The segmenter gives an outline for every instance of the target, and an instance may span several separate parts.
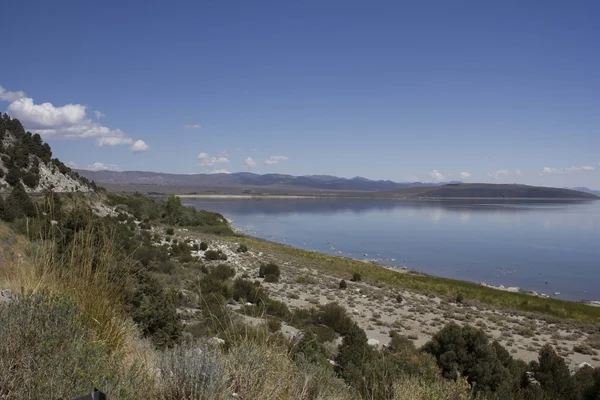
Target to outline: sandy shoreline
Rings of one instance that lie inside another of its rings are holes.
[[[597,350],[582,353],[579,349],[595,340],[597,329],[594,324],[557,319],[501,307],[487,305],[469,301],[459,303],[452,298],[376,282],[352,282],[351,276],[326,271],[320,268],[319,262],[311,263],[308,259],[257,243],[249,244],[249,252],[239,253],[235,250],[244,237],[224,239],[217,236],[198,233],[180,227],[172,237],[181,240],[192,240],[194,244],[203,240],[209,242],[211,247],[223,251],[228,257],[226,263],[235,268],[237,276],[259,281],[274,299],[282,301],[292,309],[303,309],[334,302],[341,304],[365,332],[369,340],[377,346],[389,344],[389,333],[393,330],[405,336],[418,347],[423,345],[440,329],[449,322],[476,326],[501,343],[514,357],[527,361],[536,360],[541,346],[550,342],[572,369],[584,362],[600,367],[600,358]],[[259,266],[267,261],[280,265],[282,273],[280,281],[276,283],[269,283],[258,277]],[[403,274],[412,273],[407,269],[381,266]],[[346,279],[348,289],[340,289],[340,279]],[[297,332],[295,328],[284,325],[283,331]],[[203,261],[209,265],[215,265],[224,261]],[[203,260],[201,250],[192,254]],[[238,309],[239,305],[232,304],[232,309]]]

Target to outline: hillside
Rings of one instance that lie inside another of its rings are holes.
[[[470,184],[463,183],[459,184],[449,184],[433,188],[427,188],[403,190],[394,191],[391,195],[395,197],[418,198],[433,198],[437,199],[456,198],[478,198],[533,199],[558,199],[591,200],[600,199],[600,197],[596,195],[575,190],[549,187],[543,187],[512,184],[494,184],[478,183]]]
[[[42,141],[40,135],[25,131],[19,120],[13,119],[7,114],[0,114],[0,194],[11,192],[12,188],[21,185],[27,193],[39,194],[45,191],[64,192],[90,192],[94,190],[95,184],[80,176],[56,158],[52,158],[52,152],[50,146]]]
[[[414,399],[596,399],[600,391],[600,361],[596,356],[600,346],[597,324],[600,319],[600,308],[500,290],[487,286],[395,270],[359,260],[324,255],[236,234],[222,215],[187,207],[174,195],[167,200],[99,191],[88,195],[96,186],[51,157],[51,148],[37,136],[24,131],[18,122],[2,115],[2,172],[8,176],[3,187],[11,193],[0,201],[0,393],[1,399],[74,398],[99,387],[112,399],[164,399],[280,399],[385,400]],[[446,187],[406,189],[415,191],[449,193]],[[112,212],[101,214],[92,208],[101,205]],[[24,189],[26,184],[30,194],[43,193],[32,201]],[[44,170],[50,171],[54,181],[44,177]],[[332,177],[312,177],[330,183]],[[275,183],[287,178],[270,177]],[[87,194],[75,197],[76,190]]]

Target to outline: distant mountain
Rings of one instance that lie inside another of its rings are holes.
[[[600,199],[599,196],[589,193],[568,189],[511,184],[496,184],[476,183],[472,184],[454,183],[432,188],[412,189],[402,189],[394,192],[396,197],[415,198],[476,198],[539,199]]]
[[[331,191],[367,191],[371,192],[388,191],[416,187],[433,187],[439,184],[415,182],[411,183],[400,183],[387,180],[371,180],[360,177],[349,179],[326,175],[318,175],[296,176],[281,174],[267,174],[261,175],[247,172],[227,174],[172,174],[135,171],[99,171],[77,170],[80,175],[101,184],[122,185],[136,185],[175,186],[205,188],[245,188],[249,189],[260,188],[297,189]]]
[[[596,190],[590,189],[586,187],[575,187],[570,189],[575,190],[600,196],[600,190]]]

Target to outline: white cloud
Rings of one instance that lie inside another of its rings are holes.
[[[461,172],[460,174],[460,178],[463,179],[469,179],[471,176],[472,175],[468,172]]]
[[[115,164],[104,163],[100,162],[96,162],[92,164],[87,166],[87,169],[94,171],[108,170],[117,171],[119,170],[119,166]]]
[[[256,161],[251,158],[252,157],[247,157],[245,161],[245,164],[248,169],[251,169],[256,167],[257,165]]]
[[[0,100],[10,102],[7,111],[14,117],[20,120],[24,127],[40,134],[45,138],[52,137],[66,139],[83,139],[94,138],[98,146],[132,145],[136,142],[119,129],[112,129],[93,121],[87,114],[85,105],[77,104],[68,104],[61,106],[55,106],[50,102],[35,104],[33,99],[27,96],[22,92],[8,92],[0,86]],[[149,147],[137,145],[131,151],[143,151]],[[98,120],[105,116],[99,111],[92,111]]]
[[[23,91],[19,91],[15,92],[7,91],[1,86],[0,87],[0,100],[9,102],[13,102],[24,97],[26,97],[26,95]]]
[[[108,146],[129,145],[133,144],[133,139],[125,137],[113,136],[111,137],[100,137],[96,139],[96,145],[100,147]]]
[[[148,149],[150,147],[142,140],[137,140],[133,142],[130,148],[131,151],[134,152],[142,152]]]
[[[442,173],[437,170],[433,170],[432,172],[427,175],[433,180],[436,181],[442,181],[446,178],[445,177]]]
[[[282,161],[288,160],[288,157],[284,156],[269,156],[264,162],[265,164],[270,165],[278,164]]]
[[[185,127],[183,128],[190,129],[201,129],[201,125],[197,124],[187,124],[183,126]]]
[[[230,174],[230,171],[229,171],[225,169],[217,169],[210,172],[212,174]]]
[[[502,169],[494,172],[487,173],[486,175],[491,178],[495,179],[499,179],[522,175],[521,171],[518,169],[512,170],[506,169]]]
[[[595,168],[592,166],[583,166],[581,167],[558,168],[556,168],[544,167],[540,173],[539,174],[540,176],[554,174],[564,174],[580,172],[587,172],[594,171]]]
[[[72,161],[66,163],[67,166],[73,169],[77,169],[79,168],[78,164]]]
[[[229,163],[229,159],[226,157],[222,156],[212,157],[208,154],[203,152],[200,152],[197,157],[198,161],[198,165],[204,167],[211,167],[216,165],[217,164],[224,164]]]

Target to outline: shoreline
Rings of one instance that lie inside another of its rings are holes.
[[[232,221],[228,220],[234,232],[243,237],[268,243],[272,245],[299,251],[313,253],[327,257],[333,257],[342,260],[348,260],[378,267],[400,274],[406,274],[435,280],[440,279],[447,280],[456,284],[464,283],[481,287],[487,289],[491,289],[495,291],[523,295],[535,298],[562,301],[576,304],[580,304],[596,308],[600,307],[600,300],[589,300],[585,299],[575,300],[571,300],[558,298],[560,292],[549,294],[544,293],[533,290],[527,290],[520,287],[512,286],[506,286],[502,284],[493,285],[482,282],[432,275],[406,266],[402,266],[386,264],[376,259],[364,259],[346,256],[339,254],[331,254],[315,250],[301,248],[293,245],[259,237],[248,234],[243,229],[233,226]]]
[[[152,195],[158,197],[165,197],[172,194],[183,199],[285,199],[327,199],[336,200],[345,199],[368,200],[384,200],[407,201],[441,202],[446,201],[460,201],[471,200],[480,201],[484,200],[497,201],[545,201],[568,202],[575,202],[596,201],[600,199],[561,198],[523,197],[410,197],[404,196],[400,197],[390,196],[379,196],[369,195],[359,196],[353,195],[331,194],[317,195],[309,194],[305,195],[299,194],[292,195],[282,194],[267,194],[263,195],[259,194],[185,194],[166,193],[158,195]]]

